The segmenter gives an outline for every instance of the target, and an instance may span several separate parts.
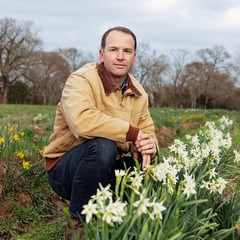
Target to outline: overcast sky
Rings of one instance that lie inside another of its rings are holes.
[[[32,0],[0,0],[0,18],[8,17],[18,20],[29,20],[33,22],[35,28],[39,31],[38,36],[44,41],[43,50],[49,51],[61,48],[75,47],[85,52],[97,53],[99,48],[101,36],[108,28],[115,26],[125,26],[131,29],[137,35],[138,42],[149,43],[152,50],[156,50],[158,54],[167,54],[174,49],[186,49],[193,53],[197,50],[205,48],[211,48],[215,45],[223,45],[233,56],[240,48],[240,0],[40,0],[36,1]]]

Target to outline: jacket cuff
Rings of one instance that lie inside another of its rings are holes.
[[[126,136],[126,141],[131,141],[135,142],[137,138],[139,132],[139,128],[135,127],[134,128],[131,124],[130,126]]]

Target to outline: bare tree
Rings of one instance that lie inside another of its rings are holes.
[[[168,66],[169,66],[165,74],[165,89],[170,96],[171,100],[171,105],[175,107],[180,107],[181,103],[181,96],[184,92],[185,91],[186,81],[187,77],[185,71],[185,67],[188,62],[190,58],[190,54],[187,50],[181,49],[177,49],[172,51]]]
[[[203,64],[199,62],[193,62],[191,63],[186,65],[185,69],[187,78],[186,79],[186,88],[188,91],[190,95],[191,99],[191,108],[196,108],[197,106],[197,98],[204,93],[204,91],[202,86],[202,82],[203,76],[202,77],[203,71]]]
[[[211,49],[207,48],[208,49],[197,50],[197,55],[199,58],[204,67],[203,72],[204,70],[204,79],[203,81],[205,101],[204,108],[206,108],[209,100],[209,93],[208,89],[213,79],[213,73],[217,71],[221,72],[225,72],[227,68],[226,60],[230,58],[231,57],[230,55],[223,46],[215,46]]]
[[[61,56],[56,52],[35,52],[34,57],[38,60],[38,64],[28,70],[29,79],[32,84],[32,89],[33,103],[37,104],[50,105],[55,104],[59,101],[64,84],[66,80],[70,73],[69,68],[68,62]]]
[[[209,87],[209,93],[210,97],[212,100],[212,107],[215,108],[222,108],[232,110],[234,105],[235,99],[234,97],[233,99],[233,94],[235,90],[234,82],[230,74],[218,72],[217,71],[213,73],[211,84]]]
[[[164,55],[156,56],[156,52],[154,50],[152,53],[149,45],[145,43],[141,43],[139,46],[139,49],[137,53],[137,58],[134,67],[132,71],[136,77],[139,81],[145,88],[148,93],[149,97],[150,106],[153,107],[160,104],[155,101],[156,97],[157,95],[158,97],[158,101],[159,103],[161,94],[162,86],[162,80],[163,82],[162,76],[167,67],[166,57]]]
[[[232,97],[232,99],[234,99],[234,102],[233,100],[231,105],[231,106],[233,110],[235,110],[239,111],[240,109],[240,96],[239,98],[240,94],[240,90],[239,86],[237,89],[235,86],[234,92],[231,93]]]
[[[238,87],[240,86],[240,48],[239,48],[234,58],[234,62],[233,62],[231,67],[233,77],[235,82]]]
[[[74,47],[70,48],[60,48],[55,52],[58,52],[61,56],[67,60],[70,68],[70,72],[76,71],[78,68],[82,66],[86,63],[92,61],[96,61],[96,58],[90,53],[86,53],[82,52],[76,48]]]
[[[7,103],[7,97],[11,84],[18,80],[24,80],[27,68],[34,63],[30,61],[32,53],[41,46],[42,42],[37,36],[37,32],[33,30],[33,25],[31,21],[17,22],[16,20],[9,18],[5,18],[0,20],[0,103]]]

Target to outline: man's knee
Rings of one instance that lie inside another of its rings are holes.
[[[100,138],[96,138],[96,144],[98,155],[97,153],[97,158],[99,162],[99,164],[107,165],[111,164],[112,165],[115,161],[117,151],[117,147],[115,141],[109,140],[110,139]]]

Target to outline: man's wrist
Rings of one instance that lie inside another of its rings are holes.
[[[131,141],[135,142],[136,140],[140,129],[131,125],[130,125],[129,129],[126,135],[126,141]]]

